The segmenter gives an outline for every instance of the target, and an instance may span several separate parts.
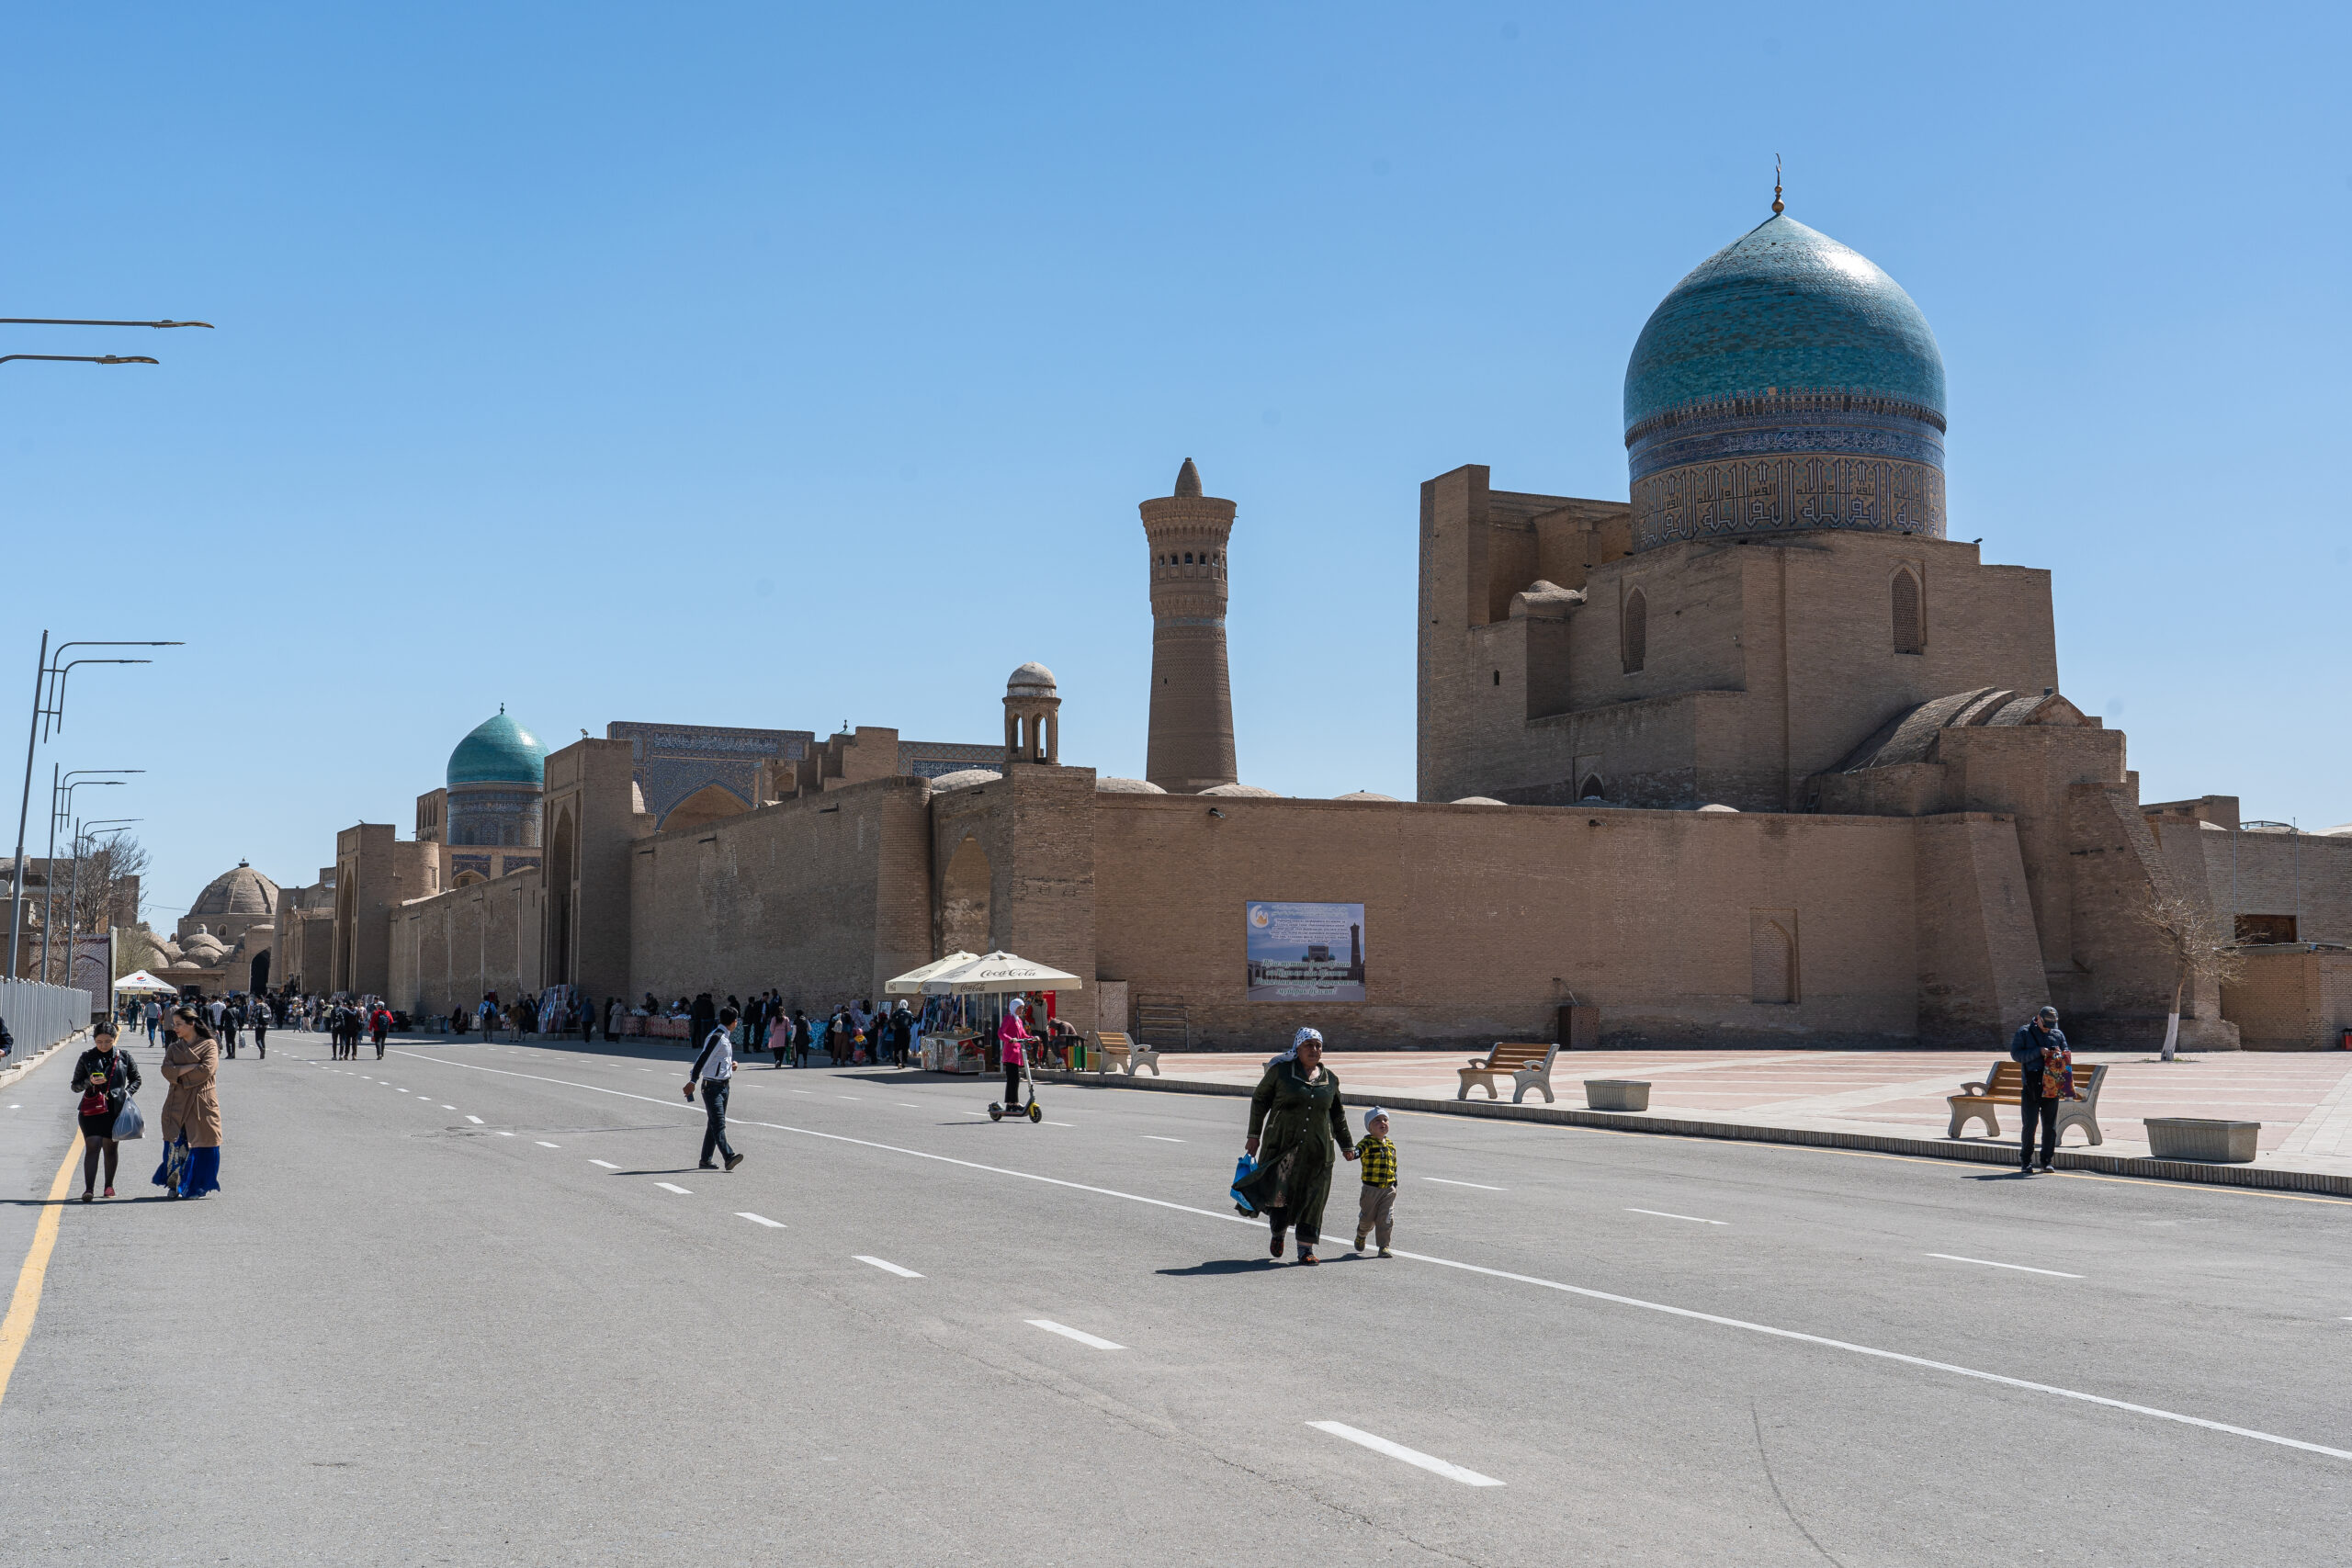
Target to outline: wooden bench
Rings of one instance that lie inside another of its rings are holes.
[[[1951,1114],[1947,1137],[1958,1140],[1969,1121],[1983,1121],[1990,1137],[1998,1139],[2002,1134],[1993,1108],[1999,1105],[2020,1106],[2023,1069],[2015,1061],[1998,1061],[1985,1080],[1963,1084],[1962,1093],[1947,1097]],[[2082,1100],[2058,1101],[2056,1136],[2061,1142],[2069,1124],[2079,1124],[2086,1131],[2088,1145],[2097,1145],[2104,1142],[2097,1119],[2097,1104],[2109,1066],[2103,1064],[2091,1066],[2086,1086],[2079,1066],[2075,1075]]]
[[[1508,1073],[1515,1086],[1513,1103],[1520,1103],[1530,1087],[1540,1089],[1548,1104],[1555,1100],[1550,1082],[1553,1062],[1560,1047],[1555,1043],[1498,1043],[1484,1058],[1469,1058],[1469,1066],[1457,1070],[1460,1081],[1456,1100],[1465,1100],[1473,1085],[1484,1086],[1491,1100],[1499,1098],[1495,1079]]]
[[[1159,1066],[1160,1050],[1138,1043],[1124,1032],[1102,1032],[1097,1035],[1100,1062],[1096,1071],[1105,1073],[1121,1070],[1133,1077],[1139,1066],[1148,1066],[1156,1077],[1163,1076]]]

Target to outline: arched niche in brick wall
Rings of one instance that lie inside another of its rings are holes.
[[[977,836],[967,835],[958,845],[949,862],[941,886],[941,951],[983,953],[993,951],[990,930],[991,864]]]

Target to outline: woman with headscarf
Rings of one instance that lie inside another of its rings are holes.
[[[1016,997],[1006,1009],[998,1029],[1001,1064],[1005,1073],[1004,1104],[1009,1107],[1020,1103],[1026,1048],[1035,1041],[1023,1020],[1027,1005],[1024,999]]]
[[[1246,1152],[1257,1160],[1251,1173],[1235,1184],[1235,1190],[1266,1216],[1271,1229],[1270,1256],[1282,1258],[1286,1229],[1296,1228],[1301,1264],[1313,1265],[1334,1166],[1333,1148],[1351,1161],[1358,1157],[1340,1100],[1339,1079],[1320,1064],[1324,1040],[1316,1029],[1301,1028],[1289,1049],[1269,1062],[1252,1099]]]
[[[173,1035],[158,1072],[171,1087],[158,1124],[165,1156],[153,1180],[173,1198],[193,1198],[218,1190],[221,1121],[216,1085],[220,1051],[208,1026],[196,1008],[181,1007],[174,1011]]]

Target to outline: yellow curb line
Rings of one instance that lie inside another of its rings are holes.
[[[53,1247],[77,1156],[83,1152],[78,1135],[71,1144],[54,1179],[30,1248],[21,1270],[6,1318],[0,1320],[0,1399],[4,1399],[17,1358],[29,1337],[45,1280],[46,1268]]]

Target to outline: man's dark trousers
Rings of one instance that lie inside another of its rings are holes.
[[[2035,1163],[2033,1150],[2037,1122],[2041,1129],[2040,1164],[2052,1164],[2056,1143],[2059,1100],[2040,1094],[2039,1074],[2029,1072],[2020,1091],[2021,1133],[2020,1137],[2020,1168],[2029,1168]]]
[[[711,1164],[714,1149],[731,1160],[735,1155],[725,1135],[726,1111],[731,1079],[705,1080],[700,1088],[707,1112],[707,1122],[701,1157],[701,1164]]]

